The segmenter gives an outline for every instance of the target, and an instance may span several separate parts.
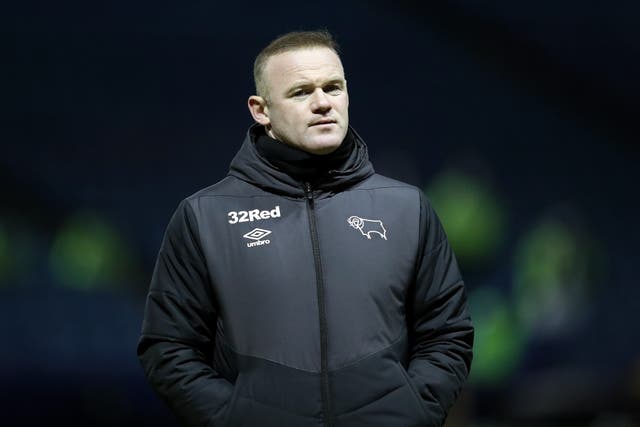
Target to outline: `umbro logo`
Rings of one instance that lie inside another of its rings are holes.
[[[246,243],[247,247],[253,247],[270,244],[270,239],[261,240],[272,233],[271,231],[259,228],[256,228],[243,235],[244,238],[254,241]]]

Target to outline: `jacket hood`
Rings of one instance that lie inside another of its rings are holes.
[[[297,180],[282,170],[278,169],[262,156],[256,148],[253,139],[260,124],[254,124],[248,130],[241,148],[231,162],[228,174],[273,193],[297,197],[302,197],[305,193],[304,182]],[[374,174],[373,166],[369,160],[367,147],[362,139],[350,125],[347,132],[353,137],[354,143],[353,151],[343,166],[338,170],[329,170],[320,182],[313,189],[330,192],[336,192],[352,186],[364,180]]]

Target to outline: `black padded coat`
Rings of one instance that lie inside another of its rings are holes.
[[[472,355],[473,329],[467,307],[465,288],[453,253],[436,214],[418,188],[373,173],[364,142],[350,129],[356,145],[343,169],[330,171],[316,187],[297,181],[262,158],[253,144],[251,128],[232,164],[227,178],[183,200],[166,229],[147,298],[142,332],[137,351],[148,380],[185,426],[370,427],[441,426],[469,372]]]

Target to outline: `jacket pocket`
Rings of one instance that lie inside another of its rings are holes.
[[[231,395],[224,414],[224,423],[221,425],[237,425],[237,416],[236,411],[237,402],[239,398],[239,392],[241,383],[241,379],[242,374],[239,374],[235,381],[233,391]]]
[[[407,371],[401,363],[397,362],[397,366],[400,371],[402,375],[414,398],[419,410],[425,421],[429,419],[428,414],[424,406],[423,400],[420,395]]]

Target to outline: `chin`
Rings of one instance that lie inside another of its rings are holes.
[[[309,142],[311,143],[305,145],[306,150],[314,154],[329,154],[340,146],[342,141],[335,138],[336,139]]]
[[[329,134],[327,135],[320,135],[310,139],[305,145],[308,151],[312,152],[315,154],[327,154],[333,151],[339,147],[344,139],[345,135],[337,134]]]

